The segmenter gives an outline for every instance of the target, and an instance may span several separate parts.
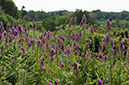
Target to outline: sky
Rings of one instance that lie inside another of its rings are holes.
[[[32,10],[36,11],[40,11],[42,10],[46,12],[54,11],[65,10],[72,11],[76,11],[76,9],[80,9],[88,11],[91,11],[99,9],[102,11],[111,12],[120,12],[124,10],[129,11],[129,0],[13,0],[15,4],[18,8],[20,11],[23,5],[25,6],[25,10],[27,11]]]

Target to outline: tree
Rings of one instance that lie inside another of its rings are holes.
[[[10,15],[14,17],[17,17],[18,15],[18,10],[13,1],[11,0],[0,0],[0,4],[2,8],[2,11],[3,9],[5,13]]]
[[[92,16],[94,15],[91,15],[88,11],[84,11],[77,9],[74,15],[75,19],[77,20],[77,24],[80,24],[82,19],[83,15],[87,15],[86,16],[87,21],[86,22],[91,24],[95,24],[95,17]]]
[[[57,25],[58,26],[63,25],[63,26],[68,23],[68,18],[64,16],[59,16],[61,17],[58,17],[56,21]]]
[[[42,23],[43,27],[47,30],[51,31],[55,31],[55,27],[56,25],[53,19],[49,18],[45,18]]]

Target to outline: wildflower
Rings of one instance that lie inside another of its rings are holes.
[[[25,52],[26,51],[22,46],[21,51]]]
[[[127,64],[128,63],[123,64],[126,66]]]
[[[112,39],[111,38],[111,43],[112,47],[114,47],[114,43]]]
[[[25,9],[25,6],[22,6],[22,9]]]
[[[107,21],[107,26],[110,30],[111,28],[111,23],[109,19]]]
[[[118,40],[119,40],[120,43],[122,41],[122,37],[120,36]]]
[[[89,40],[90,45],[92,42],[92,40]]]
[[[9,41],[12,42],[12,37],[11,38],[10,36]]]
[[[28,25],[28,30],[29,32],[30,28]]]
[[[57,43],[61,40],[58,38],[57,41]]]
[[[102,42],[99,47],[101,50],[102,48]]]
[[[19,30],[22,34],[23,30],[21,26],[20,27],[19,25]]]
[[[76,75],[77,76],[79,77],[79,72],[77,72]]]
[[[114,49],[112,49],[112,53],[114,54]]]
[[[71,27],[73,21],[73,17],[70,22],[69,27]]]
[[[113,65],[117,64],[116,63],[116,59],[114,59]]]
[[[4,36],[8,35],[7,34],[7,33],[8,32],[4,31]]]
[[[36,24],[34,20],[33,25],[33,27],[31,28],[36,29]]]
[[[21,37],[18,42],[21,43],[22,39]]]
[[[54,83],[56,85],[58,85],[58,83],[56,79]]]
[[[52,57],[56,54],[55,50],[53,49],[51,49],[51,53],[50,53]]]
[[[99,85],[102,85],[103,81],[99,79]]]
[[[80,30],[79,36],[82,37],[82,32]]]
[[[107,42],[111,41],[110,40],[110,36],[108,34],[107,38]]]
[[[42,72],[46,72],[46,68],[42,68]]]
[[[48,84],[48,85],[52,85],[49,81]]]
[[[90,32],[92,33],[93,36],[94,34],[94,29],[93,26]]]
[[[13,64],[15,64],[15,60],[14,59]]]

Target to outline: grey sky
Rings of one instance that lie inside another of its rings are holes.
[[[112,11],[119,12],[124,10],[129,11],[129,0],[13,0],[17,7],[18,7],[19,11],[23,5],[25,6],[25,10],[29,11],[30,10],[39,11],[37,10],[42,10],[46,12],[51,11],[56,11],[65,9],[66,10],[71,11],[75,11],[76,9],[80,9],[90,11],[94,10],[99,9],[103,11],[107,11],[110,12]]]

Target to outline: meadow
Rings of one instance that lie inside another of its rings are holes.
[[[129,83],[129,33],[128,35],[129,29],[125,29],[119,30],[116,28],[111,27],[111,23],[110,20],[104,22],[105,25],[101,27],[95,26],[89,26],[86,23],[86,17],[83,15],[82,20],[80,25],[73,25],[74,21],[73,23],[72,18],[69,24],[64,27],[66,28],[53,32],[44,30],[42,33],[36,30],[36,24],[37,23],[33,22],[33,27],[29,27],[15,26],[14,24],[4,27],[4,23],[1,23],[0,28],[1,28],[0,37],[0,85],[57,85],[128,85]]]

